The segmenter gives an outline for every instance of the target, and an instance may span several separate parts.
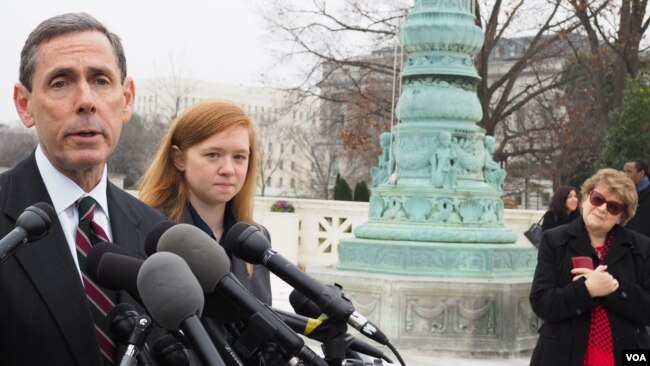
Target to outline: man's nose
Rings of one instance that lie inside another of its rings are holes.
[[[96,109],[95,101],[95,97],[90,86],[87,82],[83,81],[78,84],[77,101],[76,113],[94,113]]]

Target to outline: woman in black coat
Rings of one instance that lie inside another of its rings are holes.
[[[564,185],[557,189],[554,193],[549,203],[549,209],[545,214],[543,218],[542,231],[550,229],[557,226],[569,223],[576,219],[579,215],[578,206],[578,197],[576,189],[568,185]]]
[[[531,359],[531,365],[551,366],[592,366],[621,365],[621,350],[626,349],[650,349],[650,339],[645,327],[650,324],[650,239],[621,226],[634,214],[638,202],[633,183],[622,173],[612,169],[603,169],[585,181],[582,187],[582,216],[567,225],[544,231],[539,249],[538,260],[531,289],[530,302],[533,310],[544,322],[539,331],[539,337]],[[587,265],[573,266],[574,257],[587,257]],[[591,266],[596,269],[585,268]]]

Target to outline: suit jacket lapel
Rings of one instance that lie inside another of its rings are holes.
[[[113,242],[128,251],[131,256],[141,258],[146,258],[143,248],[133,243],[144,243],[143,233],[139,226],[143,219],[138,210],[132,208],[129,202],[123,196],[128,194],[109,182],[107,189],[107,197],[109,208],[109,217],[113,238]]]
[[[39,240],[25,244],[14,254],[22,266],[51,312],[75,358],[79,364],[90,364],[100,362],[98,349],[92,321],[86,302],[85,293],[61,226],[58,220],[46,236]],[[9,188],[10,192],[5,211],[14,221],[28,206],[40,201],[52,204],[42,179],[38,171],[33,152],[25,164],[14,171]],[[70,321],[71,314],[85,314],[89,316],[76,316],[74,321]]]

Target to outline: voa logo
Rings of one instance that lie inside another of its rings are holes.
[[[625,356],[628,362],[629,361],[639,362],[642,361],[646,361],[645,355],[643,354],[626,354]]]
[[[650,350],[622,350],[623,357],[622,362],[623,365],[650,365],[650,362],[648,362],[650,359]]]

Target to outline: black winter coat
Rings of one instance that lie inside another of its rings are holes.
[[[543,215],[542,230],[543,231],[565,224],[569,223],[576,219],[579,215],[579,212],[577,210],[568,215],[565,213],[557,213],[553,211],[549,210]]]
[[[606,310],[611,326],[615,365],[621,365],[621,349],[650,349],[650,338],[645,327],[650,324],[650,239],[620,226],[615,226],[616,233],[606,258],[607,271],[619,281],[620,286],[615,292],[605,297],[595,299],[590,296],[586,287],[584,278],[573,281],[571,258],[575,256],[591,256],[595,267],[600,264],[597,255],[591,245],[584,227],[584,223],[581,217],[571,223],[543,232],[542,239],[538,253],[538,262],[535,272],[530,295],[530,302],[533,310],[544,322],[539,331],[539,338],[531,358],[531,365],[551,366],[582,366],[586,350],[591,320],[591,312],[596,302],[602,302]]]

